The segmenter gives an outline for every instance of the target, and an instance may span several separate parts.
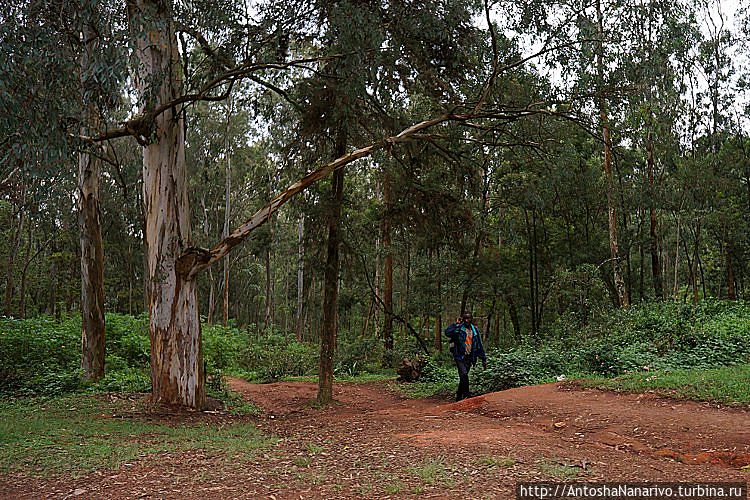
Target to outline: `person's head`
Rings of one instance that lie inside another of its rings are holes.
[[[465,325],[468,325],[472,323],[473,321],[473,317],[471,313],[469,312],[465,312],[462,316],[462,320]]]

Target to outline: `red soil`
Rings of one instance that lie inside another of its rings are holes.
[[[150,456],[119,470],[93,473],[81,478],[30,479],[19,475],[0,477],[0,497],[65,497],[77,492],[87,498],[163,497],[260,498],[316,498],[385,497],[453,498],[458,495],[473,498],[513,498],[515,481],[559,480],[564,477],[588,481],[748,481],[750,470],[750,413],[745,409],[666,399],[651,395],[624,395],[558,384],[525,387],[473,398],[457,403],[435,400],[407,400],[388,388],[386,383],[336,384],[337,404],[321,409],[313,405],[317,385],[309,383],[250,384],[240,380],[231,380],[232,388],[262,407],[266,413],[257,421],[263,430],[281,437],[275,448],[243,463],[228,463],[220,457],[191,452],[176,456]]]

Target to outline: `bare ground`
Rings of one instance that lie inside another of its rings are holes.
[[[85,498],[353,498],[457,498],[513,498],[516,481],[554,480],[617,481],[747,481],[750,476],[750,421],[748,409],[666,399],[651,395],[624,395],[558,384],[525,387],[478,397],[458,403],[436,400],[403,398],[382,382],[362,384],[339,383],[334,391],[338,403],[322,410],[311,403],[316,393],[316,384],[295,382],[258,385],[232,379],[231,387],[266,410],[257,425],[264,431],[280,437],[278,443],[246,460],[227,461],[225,457],[198,452],[151,456],[113,470],[102,470],[77,479],[66,477],[34,479],[18,474],[0,477],[0,495],[4,498],[76,497]]]

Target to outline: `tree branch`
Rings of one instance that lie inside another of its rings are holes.
[[[469,119],[471,115],[446,114],[433,119],[420,122],[405,129],[397,135],[389,137],[365,147],[353,151],[315,170],[293,184],[274,198],[228,236],[209,249],[195,248],[189,248],[178,260],[178,272],[188,279],[192,279],[215,262],[223,258],[234,248],[240,244],[255,230],[267,222],[276,211],[296,195],[331,173],[357,160],[371,155],[376,151],[382,149],[389,149],[396,144],[416,140],[414,136],[424,130],[439,124],[447,122],[464,121]]]

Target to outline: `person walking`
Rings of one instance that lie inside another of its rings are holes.
[[[459,382],[456,397],[456,401],[460,401],[471,396],[469,388],[469,372],[472,366],[477,363],[478,358],[482,360],[483,366],[486,370],[487,364],[487,359],[483,347],[479,330],[473,323],[473,318],[472,314],[467,312],[457,319],[455,323],[447,327],[444,333],[450,338],[450,351],[453,355],[459,374]]]

